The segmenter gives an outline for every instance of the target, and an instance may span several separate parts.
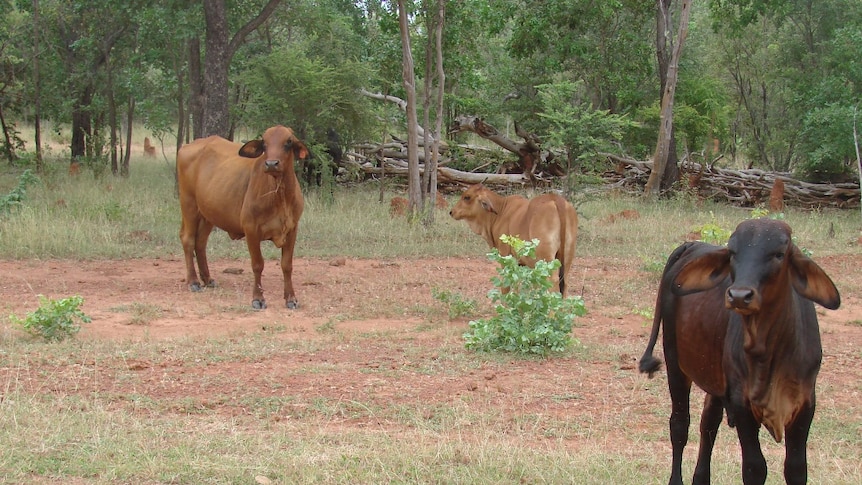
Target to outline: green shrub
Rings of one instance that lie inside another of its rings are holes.
[[[78,333],[81,325],[77,322],[88,323],[92,320],[78,308],[83,302],[82,296],[74,296],[58,300],[52,300],[39,294],[40,306],[33,312],[29,313],[23,320],[12,314],[9,318],[15,324],[19,325],[28,333],[34,336],[42,338],[47,341],[61,341]]]
[[[500,239],[513,248],[515,255],[503,256],[495,249],[488,254],[489,259],[499,264],[498,277],[491,278],[496,288],[489,291],[489,296],[496,304],[496,316],[469,322],[470,331],[464,334],[467,349],[485,351],[502,351],[543,355],[553,352],[564,352],[574,342],[571,334],[574,318],[585,315],[586,310],[582,296],[563,298],[560,293],[551,290],[553,283],[549,277],[562,265],[557,259],[551,262],[537,261],[533,268],[519,265],[518,260],[523,257],[534,257],[539,240],[525,241],[504,234]]]
[[[711,213],[712,221],[694,229],[700,236],[700,240],[707,243],[720,246],[726,245],[732,231],[724,228],[717,224],[714,214]]]
[[[20,206],[24,198],[28,186],[34,184],[39,181],[38,177],[32,173],[31,169],[27,169],[19,176],[17,186],[7,194],[0,196],[0,215],[7,214],[14,208]]]

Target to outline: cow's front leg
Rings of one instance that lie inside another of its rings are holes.
[[[292,276],[294,249],[297,236],[297,226],[287,234],[284,246],[282,247],[281,266],[283,274],[284,286],[284,296],[286,308],[295,309],[299,307],[292,283]]]
[[[260,241],[255,238],[247,236],[247,244],[251,260],[251,264],[254,277],[254,283],[252,305],[253,308],[259,310],[266,308],[266,303],[263,295],[262,282],[262,274],[264,267],[264,260],[261,252]]]
[[[812,404],[803,406],[796,418],[786,429],[785,441],[786,453],[784,465],[784,474],[787,485],[798,485],[807,483],[807,443],[810,427],[815,411],[814,399],[812,397]]]
[[[767,474],[767,465],[760,444],[759,437],[760,423],[757,422],[748,406],[735,406],[736,423],[736,427],[742,453],[742,481],[744,485],[762,485],[765,483]]]

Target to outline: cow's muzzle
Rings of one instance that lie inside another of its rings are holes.
[[[266,160],[264,163],[264,171],[266,172],[270,172],[279,171],[280,169],[280,160],[276,159],[271,159],[273,160]]]
[[[753,288],[739,287],[729,287],[726,292],[726,297],[725,304],[726,308],[733,310],[743,315],[747,315],[759,311],[760,304],[757,292]]]

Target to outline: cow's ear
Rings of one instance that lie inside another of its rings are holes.
[[[487,212],[493,213],[494,214],[498,214],[492,203],[487,197],[483,196],[479,197],[479,201],[483,209]]]
[[[309,151],[304,143],[299,141],[295,141],[292,143],[295,157],[301,159],[305,159],[309,156]]]
[[[838,291],[831,279],[820,266],[802,253],[795,245],[791,245],[789,253],[792,285],[800,295],[828,309],[837,309],[840,305],[840,296]]]
[[[264,153],[264,145],[262,140],[253,140],[246,143],[240,148],[239,153],[240,156],[248,158],[256,158],[260,156]]]
[[[730,265],[729,251],[725,248],[721,248],[709,252],[685,264],[673,280],[672,290],[674,294],[681,296],[711,289],[718,285],[729,275]]]

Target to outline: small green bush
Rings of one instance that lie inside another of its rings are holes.
[[[434,299],[448,306],[448,315],[450,319],[466,316],[471,316],[475,314],[477,309],[477,305],[475,301],[471,299],[463,297],[461,294],[447,290],[443,290],[435,288],[431,290]]]
[[[12,314],[9,318],[15,324],[19,325],[28,333],[36,337],[40,337],[47,341],[61,341],[78,333],[81,325],[77,322],[87,323],[91,322],[91,318],[78,308],[83,302],[82,296],[74,296],[57,300],[52,300],[39,294],[40,306],[33,312],[28,313],[23,320]]]
[[[551,262],[538,260],[533,268],[519,265],[518,260],[523,257],[534,257],[539,240],[525,241],[504,234],[500,239],[513,248],[515,255],[503,256],[495,249],[488,254],[489,259],[499,264],[498,277],[491,278],[496,288],[489,291],[489,296],[496,304],[497,316],[469,322],[470,331],[464,334],[466,348],[481,351],[503,351],[529,354],[546,355],[552,352],[563,352],[574,342],[571,335],[574,317],[587,314],[582,296],[563,298],[560,293],[551,290],[553,283],[549,277],[562,265],[557,259]]]

